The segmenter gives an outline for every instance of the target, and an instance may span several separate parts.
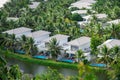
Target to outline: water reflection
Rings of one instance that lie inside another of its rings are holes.
[[[7,60],[8,64],[6,65],[10,65],[9,66],[14,64],[18,64],[20,68],[24,73],[28,73],[34,75],[35,76],[37,74],[41,74],[45,72],[48,68],[47,66],[38,65],[38,64],[29,63],[21,61],[11,58],[10,58],[8,59]],[[63,69],[65,68],[61,69],[57,69],[58,71],[59,72],[65,76],[65,77],[68,76],[76,76],[78,74],[77,70],[67,69]],[[56,69],[55,67],[54,69]]]

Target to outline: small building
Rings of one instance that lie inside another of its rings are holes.
[[[98,19],[102,19],[107,18],[107,15],[105,14],[97,14],[95,15]]]
[[[117,20],[108,21],[107,24],[111,24],[109,25],[114,24],[119,24],[120,23],[120,19],[115,19]]]
[[[15,17],[7,17],[7,21],[16,21],[20,18]]]
[[[85,28],[85,27],[87,23],[86,21],[79,21],[77,22],[80,27],[81,28]]]
[[[3,32],[3,33],[14,34],[15,34],[16,38],[20,38],[22,35],[26,35],[30,33],[31,33],[32,29],[24,27],[21,27],[13,29]]]
[[[71,8],[72,7],[76,7],[80,9],[84,9],[83,8],[87,9],[91,9],[93,7],[89,6],[93,4],[91,3],[85,2],[81,2],[79,1],[75,3],[72,3],[70,7]]]
[[[35,43],[35,44],[40,45],[44,42],[41,42],[45,39],[49,38],[49,36],[51,32],[40,30],[38,31],[37,31],[30,33],[25,36],[30,37],[32,37],[34,39]]]
[[[92,15],[88,15],[83,17],[83,20],[89,23],[90,21],[93,17],[94,16],[96,16],[97,20],[102,20],[107,18],[107,15],[105,14],[96,14]]]
[[[90,40],[91,38],[83,36],[83,37],[78,38],[67,43],[69,45],[70,45],[71,48],[70,51],[74,51],[81,50],[85,52],[89,52],[90,50]]]
[[[29,6],[29,8],[33,9],[37,8],[40,3],[41,2],[32,2]]]
[[[93,8],[90,6],[97,1],[94,0],[80,0],[74,3],[72,3],[70,7],[76,7],[80,9],[84,8],[89,9]]]
[[[108,48],[110,49],[116,46],[119,46],[120,48],[120,40],[116,39],[109,39],[102,44],[97,47],[100,48],[104,46],[104,45]]]
[[[87,14],[87,10],[75,10],[77,11],[72,11],[72,14],[77,13],[81,15],[82,16],[88,15]]]
[[[83,17],[83,21],[87,22],[88,23],[89,23],[92,17],[90,16],[92,15],[88,15]]]

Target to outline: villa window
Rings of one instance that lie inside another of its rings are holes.
[[[71,46],[71,50],[74,51],[78,50],[79,48],[76,46]]]

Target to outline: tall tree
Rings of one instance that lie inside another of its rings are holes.
[[[55,58],[59,55],[58,54],[62,53],[59,51],[63,48],[59,45],[59,43],[56,38],[53,38],[53,40],[52,38],[48,44],[48,49],[54,58]]]

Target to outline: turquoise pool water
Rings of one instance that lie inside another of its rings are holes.
[[[15,52],[21,54],[25,54],[25,51],[21,50],[15,50]]]
[[[99,64],[96,63],[92,63],[94,64],[90,64],[90,66],[97,67],[106,67],[106,64],[97,63]]]
[[[35,55],[37,56],[33,56],[34,58],[43,59],[47,59],[47,57],[45,56],[39,55]]]

